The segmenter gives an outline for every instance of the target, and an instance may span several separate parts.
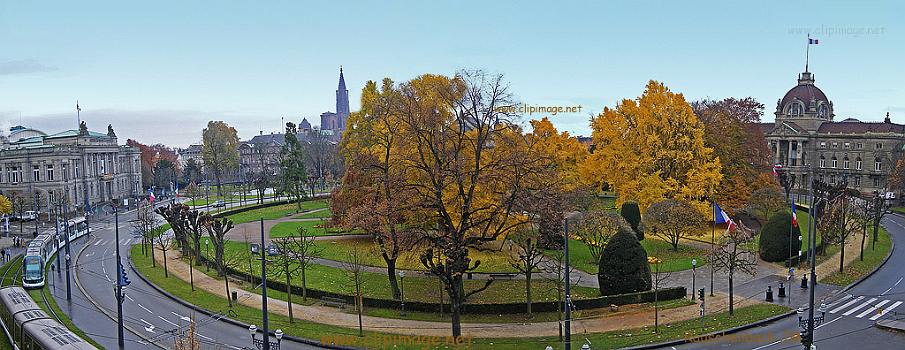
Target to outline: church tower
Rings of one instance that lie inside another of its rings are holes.
[[[340,130],[344,130],[350,112],[348,92],[344,79],[342,67],[341,65],[338,87],[336,91],[336,129]]]

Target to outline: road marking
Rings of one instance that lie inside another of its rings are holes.
[[[857,318],[861,318],[874,311],[886,304],[890,302],[890,300],[884,300],[867,309],[861,313],[856,316]]]
[[[125,294],[125,297],[131,301],[133,302],[136,301],[127,294]]]
[[[195,334],[200,337],[205,339],[213,341],[214,339],[203,335],[197,332]]]
[[[904,302],[898,301],[886,308],[881,308],[879,313],[876,315],[870,318],[870,320],[874,321],[882,317],[886,314],[894,309],[903,303]]]
[[[146,331],[152,333],[154,333],[154,328],[156,327],[152,324],[142,319],[139,320],[148,325],[145,328]]]
[[[101,240],[99,240],[93,245],[96,246],[102,243],[103,241]]]
[[[780,343],[784,341],[792,339],[796,337],[786,337],[788,338],[781,339],[772,343],[768,344],[755,348],[751,349],[754,350],[758,350],[766,348]],[[826,322],[820,325],[815,327],[814,329],[818,329],[822,327],[830,324],[842,318],[843,317],[838,317],[828,322]]]
[[[158,316],[160,319],[174,326],[178,327],[180,326],[172,322],[161,316]]]
[[[843,314],[843,316],[847,316],[850,315],[864,307],[868,306],[872,303],[878,299],[876,298],[871,298],[866,302],[850,310]]]
[[[859,297],[853,300],[852,300],[845,304],[837,308],[830,311],[830,313],[836,313],[844,309],[861,300],[865,297],[863,296],[859,296]]]
[[[143,306],[142,304],[138,303],[138,306],[145,310],[147,312],[153,315],[154,313],[150,310]]]
[[[190,322],[192,320],[188,317],[184,316],[178,314],[174,312],[170,312],[174,315],[184,321]]]

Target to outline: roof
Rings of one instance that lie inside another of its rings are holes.
[[[818,130],[818,133],[875,133],[896,133],[905,134],[905,125],[892,123],[878,122],[861,122],[854,119],[850,118],[839,122],[828,122],[821,124]]]
[[[763,134],[767,134],[774,129],[775,125],[775,123],[758,123],[759,128],[760,126],[761,131]]]
[[[272,134],[258,135],[247,141],[245,143],[257,144],[266,143],[270,143],[272,142],[281,145],[284,143],[285,139],[284,134],[280,133],[278,134]]]
[[[808,103],[812,100],[823,101],[829,101],[821,89],[812,84],[802,84],[794,87],[788,91],[782,99],[780,105],[785,106],[794,99],[797,99],[806,103]]]
[[[50,135],[49,135],[44,138],[50,139],[57,138],[74,137],[79,135],[79,131],[71,129],[65,131]],[[93,131],[88,131],[88,136],[95,137],[105,137],[103,138],[110,137],[106,133],[102,133]]]

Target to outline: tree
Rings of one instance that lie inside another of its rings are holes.
[[[658,334],[659,320],[659,292],[661,285],[671,277],[671,273],[668,272],[660,273],[660,266],[662,263],[662,259],[652,256],[648,258],[648,264],[656,267],[652,279],[652,285],[654,292],[654,300],[655,322],[655,328],[654,332]]]
[[[790,213],[786,211],[781,211],[774,214],[766,224],[761,229],[759,243],[759,254],[761,259],[768,262],[779,262],[789,259],[790,245],[800,247],[801,242],[796,239],[799,243],[790,242],[790,226],[792,229],[792,238],[799,237],[801,233],[799,226],[792,227],[792,219]]]
[[[146,188],[154,185],[156,180],[155,173],[158,163],[162,160],[166,160],[173,164],[178,164],[178,156],[175,150],[165,145],[161,144],[146,145],[132,139],[126,141],[127,146],[138,148],[140,152],[140,169],[142,173],[142,186]]]
[[[160,189],[165,190],[171,189],[172,185],[178,180],[176,163],[173,162],[167,159],[161,159],[155,164],[153,174],[154,178],[153,185]]]
[[[301,202],[307,195],[307,182],[309,176],[305,165],[307,156],[304,148],[301,142],[297,139],[298,130],[295,124],[291,122],[287,122],[285,132],[285,141],[280,154],[280,160],[282,181],[283,189],[296,199],[297,211],[301,211]]]
[[[627,201],[623,203],[620,210],[620,214],[631,227],[638,237],[639,241],[644,239],[643,233],[640,229],[640,223],[642,218],[640,210],[636,202]]]
[[[771,218],[774,213],[783,210],[786,204],[786,199],[777,187],[764,187],[753,192],[748,200],[746,211],[755,218],[763,225]]]
[[[585,243],[589,250],[594,263],[599,263],[602,252],[613,236],[614,236],[621,230],[625,228],[632,229],[625,220],[618,214],[609,210],[595,210],[586,213],[577,224],[573,232],[581,241]]]
[[[691,104],[693,110],[704,128],[704,145],[714,150],[714,155],[720,159],[722,167],[721,171],[723,175],[720,185],[720,191],[713,193],[714,200],[720,203],[722,208],[732,215],[743,209],[754,191],[767,187],[775,187],[775,182],[770,173],[772,155],[759,124],[764,109],[763,105],[753,98],[749,97],[741,99],[729,98],[718,100],[705,99]]]
[[[303,301],[307,301],[306,274],[308,268],[312,265],[312,261],[320,257],[323,251],[316,243],[314,237],[310,236],[305,228],[300,226],[297,231],[298,238],[291,240],[288,248],[291,253],[289,256],[296,262],[299,273],[302,291],[302,295]]]
[[[285,279],[286,292],[288,306],[290,323],[294,323],[294,318],[292,308],[292,290],[291,277],[301,266],[292,263],[296,260],[292,256],[295,245],[294,240],[288,237],[284,237],[272,241],[277,248],[280,254],[275,262],[279,268],[270,270],[273,275],[278,277],[282,275]]]
[[[564,288],[566,280],[565,275],[566,268],[564,250],[560,249],[547,253],[548,262],[541,268],[547,275],[543,278],[551,283],[553,290],[557,296],[558,314],[560,326],[559,329],[559,339],[562,340],[564,327],[562,325],[564,313]],[[570,265],[568,271],[571,278],[569,282],[572,288],[578,286],[583,274],[575,273],[576,268]]]
[[[543,247],[539,245],[538,237],[538,232],[531,228],[523,226],[515,233],[509,235],[509,261],[510,265],[521,273],[525,275],[525,285],[526,309],[528,314],[532,315],[532,280],[533,274],[543,262],[545,257]]]
[[[205,216],[204,226],[214,247],[215,256],[214,263],[217,269],[218,276],[223,277],[225,284],[225,288],[229,306],[232,307],[232,301],[229,297],[230,292],[229,285],[229,279],[227,275],[228,269],[238,260],[232,256],[228,257],[225,252],[225,236],[227,232],[234,228],[233,222],[228,218],[215,218],[211,216]]]
[[[688,202],[670,199],[666,199],[655,203],[646,209],[642,222],[642,229],[647,233],[651,234],[668,242],[672,245],[674,251],[678,251],[680,240],[692,237],[702,236],[705,232],[701,229],[706,222],[700,211]]]
[[[176,334],[176,331],[181,329],[181,326],[174,331],[174,350],[201,350],[201,342],[198,338],[198,335],[196,331],[196,322],[193,314],[189,322],[188,328]]]
[[[197,183],[202,180],[202,166],[193,158],[189,158],[186,162],[183,168],[183,183],[188,184]]]
[[[353,247],[347,254],[347,259],[343,262],[344,270],[350,278],[351,288],[354,298],[356,310],[358,314],[359,326],[359,337],[363,336],[363,330],[362,315],[363,309],[362,294],[361,292],[364,282],[362,278],[362,273],[365,266],[364,257],[362,256],[366,253],[359,251],[358,247]]]
[[[833,200],[829,202],[825,212],[820,221],[818,229],[823,233],[824,243],[835,244],[840,246],[840,255],[839,272],[842,273],[844,268],[845,246],[848,238],[862,228],[857,220],[855,211],[859,200],[857,190],[845,188],[843,183],[840,193]]]
[[[728,277],[729,311],[731,317],[734,313],[734,273],[741,272],[754,276],[756,274],[757,260],[754,252],[748,250],[749,244],[753,237],[753,232],[749,229],[739,222],[736,227],[725,234],[721,236],[719,244],[709,255],[709,259],[712,267],[715,271],[726,272]]]
[[[207,127],[203,130],[202,141],[202,155],[205,167],[212,171],[216,180],[218,196],[222,196],[221,179],[224,174],[228,171],[237,168],[239,161],[239,156],[238,151],[239,141],[236,129],[221,121],[209,121]]]
[[[172,203],[166,206],[157,207],[154,211],[168,222],[173,232],[174,238],[181,249],[183,256],[189,253],[189,246],[187,238],[189,229],[187,225],[187,215],[190,210],[188,206],[180,203]]]
[[[0,195],[0,212],[3,216],[11,214],[13,211],[13,204],[11,200],[7,197],[3,195]]]
[[[599,260],[598,279],[601,295],[614,295],[645,291],[652,289],[651,273],[647,254],[635,235],[628,226],[622,226],[604,249]]]
[[[160,234],[155,237],[156,247],[162,254],[164,265],[165,275],[168,279],[167,257],[166,252],[170,249],[173,236],[168,234],[165,232]]]
[[[18,191],[10,191],[9,193],[10,197],[9,198],[11,202],[11,208],[12,212],[16,214],[20,218],[22,217],[24,212],[26,209],[26,200],[22,193]],[[20,226],[20,235],[23,231],[23,226],[24,220],[19,220]]]
[[[617,206],[628,200],[637,201],[642,211],[655,202],[664,198],[691,201],[702,214],[710,212],[708,203],[702,200],[706,195],[714,193],[722,178],[720,161],[711,148],[705,145],[704,128],[682,94],[672,92],[662,83],[650,81],[642,95],[635,100],[624,99],[614,108],[605,107],[602,113],[592,118],[591,123],[594,151],[581,168],[584,180],[601,188],[607,185],[618,191]]]
[[[194,182],[190,182],[183,192],[191,201],[194,205],[196,198],[203,196],[203,192],[199,186]]]
[[[153,207],[148,201],[140,201],[137,206],[136,213],[136,219],[132,223],[133,229],[141,235],[142,241],[142,252],[146,257],[148,253],[147,246],[154,244],[154,235],[159,234],[157,230],[159,226],[159,221],[157,215],[155,215]],[[152,259],[152,264],[156,264],[154,259]]]

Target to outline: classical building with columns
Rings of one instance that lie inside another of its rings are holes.
[[[83,211],[86,205],[93,209],[116,200],[121,204],[123,199],[133,198],[143,194],[141,186],[140,151],[136,148],[118,144],[113,128],[109,125],[106,133],[89,131],[83,121],[79,130],[68,130],[52,134],[47,134],[39,130],[18,126],[11,128],[9,135],[1,139],[0,146],[0,193],[12,199],[21,198],[25,204],[24,210],[37,210],[44,212],[54,203],[67,202],[70,210]]]
[[[807,70],[799,75],[796,86],[790,90],[777,102],[774,123],[762,123],[761,128],[773,155],[773,161],[787,170],[795,181],[795,192],[802,193],[807,190],[809,175],[832,185],[846,180],[848,185],[866,194],[876,191],[886,192],[888,177],[905,145],[905,125],[892,123],[888,114],[883,122],[863,122],[853,118],[835,121],[833,102],[814,84],[815,76]]]

